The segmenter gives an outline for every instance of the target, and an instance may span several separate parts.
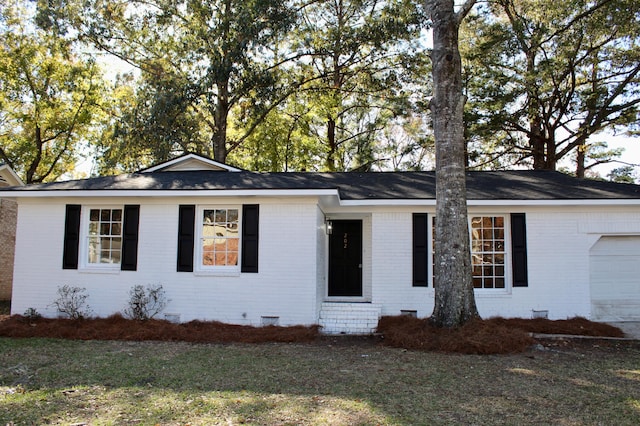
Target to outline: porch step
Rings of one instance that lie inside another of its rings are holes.
[[[374,332],[377,326],[382,310],[382,306],[378,304],[366,303],[332,302],[324,302],[321,307],[319,321],[319,325],[322,327],[321,332],[324,334],[340,334],[363,335],[370,334]]]

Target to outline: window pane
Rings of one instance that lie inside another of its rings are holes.
[[[216,252],[214,258],[214,265],[217,266],[226,266],[226,253],[222,252]]]
[[[111,239],[107,237],[108,238],[102,238],[100,239],[101,249],[105,250],[106,249],[110,249],[111,245]]]
[[[88,262],[91,263],[98,263],[99,241],[97,238],[90,238],[89,241],[89,245]]]
[[[226,210],[216,210],[215,213],[215,222],[221,223],[222,222],[226,222]]]
[[[115,238],[112,238],[111,241],[111,248],[114,250],[121,250],[121,238],[119,237]]]
[[[110,227],[109,223],[101,223],[100,228],[100,235],[110,235]]]
[[[479,278],[473,278],[473,284],[474,288],[482,288],[482,280]]]
[[[103,209],[102,211],[101,209],[101,215],[100,220],[104,222],[105,221],[110,221],[111,215],[111,210],[107,209]]]
[[[91,209],[90,212],[90,221],[91,221],[95,222],[99,220],[99,210],[97,209]]]
[[[113,223],[111,226],[111,235],[121,235],[121,223]]]
[[[113,210],[112,211],[112,218],[111,220],[115,222],[121,222],[122,220],[122,210],[120,209],[115,209]]]

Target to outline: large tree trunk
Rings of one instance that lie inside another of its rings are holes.
[[[226,82],[218,84],[218,96],[216,106],[214,112],[214,116],[215,128],[212,137],[212,142],[214,157],[215,160],[222,163],[226,163],[226,157],[228,152],[227,147],[227,123],[229,111],[229,96],[227,84]]]
[[[436,217],[434,270],[435,274],[435,305],[431,320],[435,325],[442,327],[457,327],[478,316],[473,289],[466,197],[465,152],[463,113],[465,99],[462,93],[461,62],[458,46],[458,30],[460,17],[454,12],[454,0],[427,0],[433,23],[433,35],[434,45],[432,54],[434,94],[431,104],[436,145]],[[473,2],[466,2],[466,6]]]

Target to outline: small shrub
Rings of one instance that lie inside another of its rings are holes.
[[[53,303],[59,313],[67,316],[72,319],[80,319],[88,317],[91,315],[91,310],[86,301],[88,295],[85,288],[76,287],[72,287],[68,285],[63,286],[58,288],[57,292],[59,297]]]
[[[136,285],[130,289],[128,305],[124,310],[124,314],[129,318],[137,320],[148,320],[153,318],[165,308],[169,301],[166,297],[166,295],[162,285],[153,286],[149,284],[146,288],[141,285]]]
[[[30,320],[36,320],[41,318],[42,316],[35,308],[29,307],[31,308],[26,309],[23,315],[24,318]]]

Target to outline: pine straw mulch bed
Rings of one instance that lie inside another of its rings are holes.
[[[355,344],[367,345],[380,343],[389,346],[415,350],[472,354],[494,354],[523,352],[538,342],[530,333],[615,337],[624,337],[623,331],[615,327],[578,318],[565,320],[493,318],[473,321],[457,329],[443,329],[432,326],[427,319],[420,319],[407,316],[382,317],[375,337],[346,337],[322,336],[318,326],[302,326],[280,327],[275,326],[255,327],[212,322],[194,321],[187,323],[177,324],[162,320],[139,321],[126,319],[119,315],[103,318],[74,320],[68,319],[26,318],[19,315],[9,316],[0,316],[0,337],[34,337],[84,340],[171,341],[180,341],[200,343],[265,343],[269,342]]]
[[[391,346],[417,350],[473,354],[499,354],[523,352],[538,342],[531,334],[571,335],[601,337],[624,337],[624,333],[618,328],[608,324],[593,322],[580,317],[563,320],[504,318],[499,317],[472,321],[459,328],[451,329],[438,328],[431,325],[428,319],[421,319],[405,316],[382,317],[378,325],[378,330],[384,337],[384,344]]]

